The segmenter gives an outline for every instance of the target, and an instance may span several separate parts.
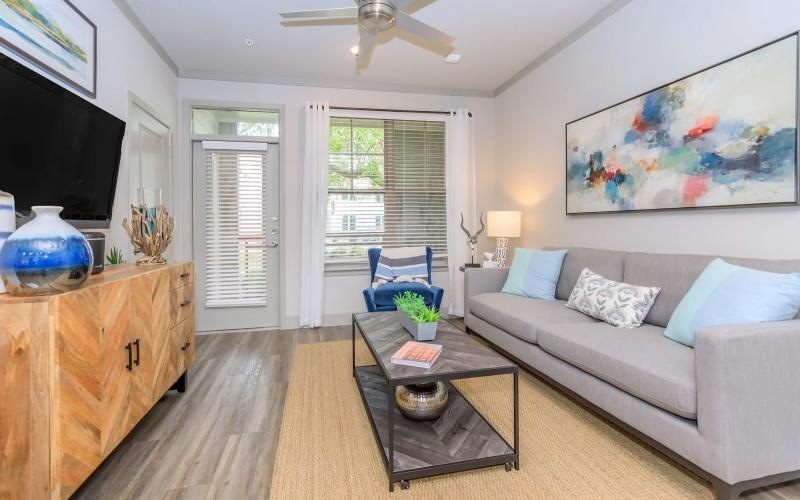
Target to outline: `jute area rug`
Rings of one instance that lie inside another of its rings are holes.
[[[520,415],[521,467],[519,471],[505,472],[502,466],[411,481],[410,490],[401,490],[397,483],[394,493],[389,493],[387,476],[351,370],[351,347],[348,341],[298,345],[285,405],[270,496],[281,499],[412,499],[475,499],[556,498],[639,499],[714,498],[710,486],[669,462],[577,405],[529,374],[520,372]],[[460,389],[510,443],[513,435],[512,382],[510,375],[456,381]],[[359,364],[374,363],[364,344],[358,347]]]

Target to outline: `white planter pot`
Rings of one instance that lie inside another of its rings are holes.
[[[404,312],[400,310],[397,310],[397,315],[402,326],[413,336],[416,341],[430,341],[435,340],[438,322],[422,323],[416,323]]]

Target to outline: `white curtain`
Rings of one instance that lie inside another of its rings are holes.
[[[463,213],[465,224],[471,232],[477,231],[475,212],[475,188],[474,133],[472,119],[468,110],[461,109],[449,112],[446,123],[446,164],[447,202],[447,233],[449,280],[448,294],[450,299],[449,314],[456,316],[464,316],[464,274],[458,268],[468,261],[469,257],[467,245],[468,238],[460,228],[461,217]]]
[[[305,105],[305,143],[303,165],[302,196],[302,222],[300,289],[300,327],[318,327],[322,325],[324,301],[323,295],[324,277],[325,231],[327,203],[329,135],[330,111],[328,103],[314,102]]]

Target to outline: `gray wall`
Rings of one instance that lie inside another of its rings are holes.
[[[602,215],[571,217],[564,215],[565,123],[676,79],[794,31],[800,28],[800,0],[669,0],[635,0],[496,98],[495,201],[506,209],[523,209],[523,236],[517,243],[526,246],[549,245],[593,246],[629,250],[797,258],[800,253],[800,207],[707,210],[664,213]]]

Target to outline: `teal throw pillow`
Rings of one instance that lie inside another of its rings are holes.
[[[545,251],[520,248],[516,248],[512,265],[502,292],[533,298],[548,300],[554,300],[556,287],[560,274],[563,260],[568,250]]]
[[[784,274],[766,272],[730,264],[721,259],[715,259],[704,270],[681,301],[672,315],[665,331],[664,336],[693,348],[695,332],[702,327],[720,325],[731,325],[788,320],[794,318],[800,309],[800,273]]]

